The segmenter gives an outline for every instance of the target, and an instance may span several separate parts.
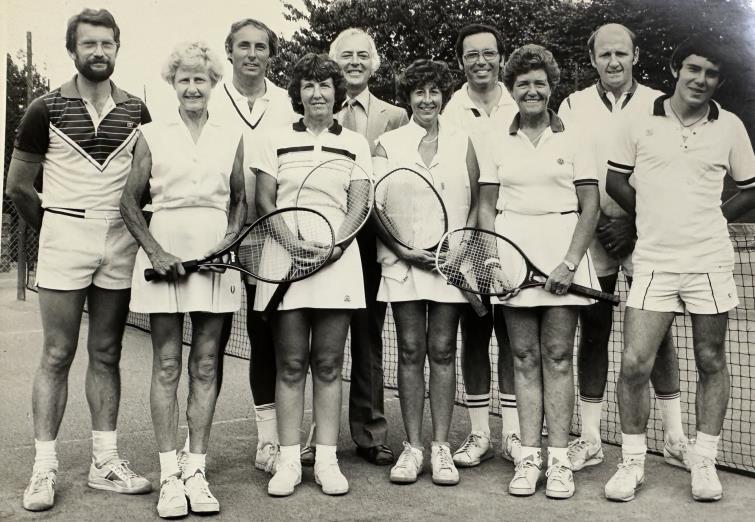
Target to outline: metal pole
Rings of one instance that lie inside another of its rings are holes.
[[[19,215],[19,225],[18,232],[19,238],[18,245],[17,282],[17,300],[26,300],[27,268],[27,226],[25,221]],[[26,107],[28,108],[32,100],[33,93],[32,60],[32,33],[27,31],[27,73],[26,77],[27,83],[27,102]]]

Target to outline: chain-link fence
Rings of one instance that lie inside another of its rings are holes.
[[[7,199],[3,199],[2,212],[2,230],[0,248],[0,273],[6,273],[17,272],[21,254],[25,249],[27,266],[26,273],[19,273],[19,277],[24,279],[26,286],[30,288],[33,284],[33,278],[37,257],[38,235],[34,230],[24,225],[14,205]]]

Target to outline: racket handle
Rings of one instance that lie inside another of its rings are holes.
[[[199,269],[199,265],[198,261],[195,260],[191,261],[187,261],[182,263],[182,265],[187,274],[190,273],[197,272]],[[162,279],[162,277],[152,268],[148,268],[144,270],[144,276],[145,280],[149,282]]]
[[[273,312],[275,312],[280,304],[285,294],[291,285],[289,281],[288,283],[280,283],[277,287],[265,308],[263,312],[263,319],[267,320]]]
[[[157,272],[153,269],[152,268],[148,268],[144,270],[144,276],[145,280],[149,282],[160,279],[160,277]]]
[[[620,300],[619,296],[611,293],[607,293],[577,284],[571,284],[568,289],[569,292],[574,294],[599,300],[609,302],[615,306],[619,304]]]
[[[479,317],[483,317],[489,313],[488,309],[482,301],[479,295],[465,290],[460,290],[474,311]]]

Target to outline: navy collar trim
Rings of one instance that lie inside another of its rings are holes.
[[[335,135],[340,135],[343,129],[336,119],[334,119],[332,124],[327,131]],[[295,132],[306,132],[307,128],[304,122],[302,117],[297,122],[293,123],[292,127]]]
[[[665,94],[660,96],[654,101],[653,110],[653,116],[666,116],[666,112],[664,106],[664,102],[672,96],[669,94]],[[711,100],[709,102],[708,121],[714,121],[718,119],[719,115],[719,110],[717,104]]]

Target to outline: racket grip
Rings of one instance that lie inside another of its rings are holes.
[[[162,277],[152,268],[148,268],[144,270],[144,276],[145,280],[149,282],[162,279]],[[198,261],[194,260],[192,261],[183,262],[182,265],[187,274],[190,273],[197,272],[199,269],[199,265]]]
[[[263,319],[267,320],[272,313],[276,311],[289,287],[290,287],[291,283],[280,283],[277,287],[270,299],[263,312]]]
[[[146,281],[150,282],[155,280],[160,279],[160,278],[158,274],[155,270],[151,268],[148,268],[144,270],[144,277]]]
[[[464,296],[474,311],[479,317],[483,317],[489,313],[488,309],[482,301],[479,295],[469,291],[461,290]]]
[[[568,289],[569,292],[580,296],[592,298],[610,303],[615,306],[619,304],[620,300],[619,296],[611,293],[607,293],[577,284],[571,284]]]

